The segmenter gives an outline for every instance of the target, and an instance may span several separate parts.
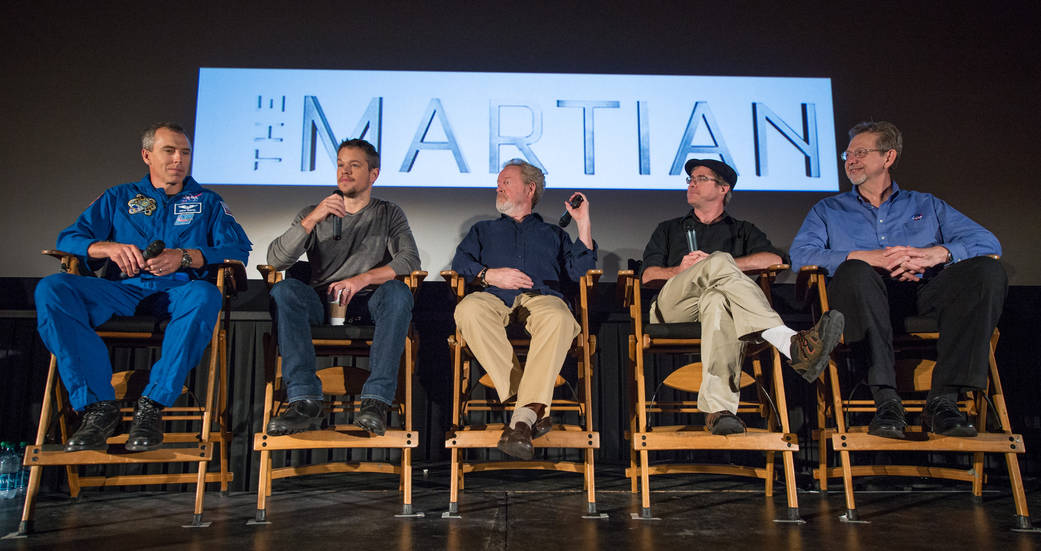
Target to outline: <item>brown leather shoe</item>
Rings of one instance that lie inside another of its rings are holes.
[[[724,410],[712,413],[707,415],[706,422],[708,429],[715,435],[741,434],[745,432],[745,425],[743,421],[733,413],[729,411]]]
[[[551,431],[553,424],[551,419],[548,416],[538,419],[532,428],[532,439],[536,439],[546,434]]]
[[[831,353],[842,337],[844,326],[844,318],[841,312],[833,310],[824,313],[815,325],[810,329],[799,332],[791,337],[791,367],[806,380],[811,383],[817,380],[821,373],[827,365]]]
[[[532,441],[532,429],[527,423],[521,422],[517,422],[514,429],[508,426],[504,429],[497,446],[499,450],[506,454],[519,459],[530,460],[534,457],[534,451]]]

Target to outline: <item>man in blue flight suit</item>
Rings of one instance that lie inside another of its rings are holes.
[[[110,188],[90,205],[73,224],[59,234],[57,249],[80,256],[93,270],[107,264],[104,278],[81,277],[63,272],[42,279],[35,291],[39,335],[54,355],[73,408],[82,413],[81,425],[67,442],[65,450],[103,449],[121,419],[111,381],[112,370],[107,349],[93,329],[116,315],[126,316],[147,313],[170,318],[163,341],[161,357],[151,369],[149,382],[136,405],[126,450],[145,451],[160,447],[163,439],[161,411],[178,397],[188,372],[198,363],[210,339],[223,300],[216,286],[207,281],[207,265],[230,259],[246,262],[252,244],[218,194],[203,188],[187,174],[191,157],[191,144],[183,128],[173,123],[156,123],[143,132],[141,155],[150,172],[143,180]],[[161,240],[166,248],[148,245]]]

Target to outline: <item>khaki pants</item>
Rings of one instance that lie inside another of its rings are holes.
[[[715,252],[693,266],[668,280],[651,306],[650,323],[671,323],[700,322],[702,326],[701,356],[703,367],[703,378],[698,397],[698,408],[707,413],[725,410],[735,413],[739,400],[739,385],[744,342],[740,338],[782,325],[783,321],[772,309],[759,286],[741,271],[730,254],[723,252]]]
[[[492,379],[500,400],[504,402],[516,394],[518,406],[534,403],[546,404],[545,415],[549,414],[554,386],[567,352],[581,329],[570,310],[560,298],[549,295],[518,295],[510,308],[497,297],[488,292],[476,292],[468,295],[457,305],[454,315],[457,326],[477,360]],[[511,316],[524,325],[532,340],[523,370],[507,338],[506,329]]]

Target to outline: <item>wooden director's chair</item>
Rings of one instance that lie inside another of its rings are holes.
[[[654,354],[700,354],[702,326],[698,323],[672,323],[652,324],[647,321],[651,301],[658,290],[641,286],[640,276],[632,269],[618,272],[618,293],[632,321],[632,332],[629,337],[630,389],[630,467],[625,471],[631,482],[631,492],[641,491],[641,513],[632,513],[633,519],[656,520],[651,514],[649,476],[660,474],[687,473],[708,473],[759,478],[765,480],[765,496],[772,497],[775,474],[775,453],[781,453],[788,507],[785,517],[777,522],[803,522],[799,515],[794,467],[794,452],[799,450],[797,437],[790,429],[780,353],[767,343],[747,343],[745,353],[747,361],[740,380],[742,395],[737,414],[757,414],[766,420],[766,429],[749,427],[744,434],[713,435],[705,425],[653,426],[649,420],[652,414],[670,415],[700,413],[696,400],[664,401],[657,398],[662,386],[689,393],[698,393],[702,379],[702,365],[700,361],[682,366],[668,375],[648,399],[646,356]],[[727,450],[762,451],[766,453],[765,466],[756,467],[727,464],[650,464],[650,452],[662,450]],[[771,285],[778,273],[786,269],[788,265],[775,265],[766,269],[747,273],[757,279],[768,300],[771,296]]]
[[[927,432],[919,425],[910,425],[905,429],[906,441],[867,434],[868,425],[851,425],[851,414],[874,414],[874,400],[843,398],[835,358],[849,357],[850,350],[842,344],[836,348],[827,370],[818,381],[817,392],[818,429],[813,432],[819,447],[819,465],[814,468],[813,476],[822,491],[827,491],[829,478],[843,477],[847,510],[840,518],[846,522],[860,522],[855,503],[852,478],[859,476],[887,476],[928,477],[971,482],[974,499],[981,499],[984,476],[984,453],[1004,453],[1016,510],[1016,530],[1035,531],[1031,524],[1017,456],[1025,452],[1022,435],[1012,433],[994,352],[1000,335],[996,328],[990,340],[988,387],[957,403],[960,409],[974,421],[980,434],[971,438],[948,437]],[[906,413],[921,413],[926,402],[922,393],[929,391],[935,360],[935,349],[939,334],[936,320],[923,316],[913,316],[903,319],[903,326],[893,327],[898,390],[902,397],[912,392],[920,396],[916,399],[902,399]],[[853,465],[851,455],[855,451],[894,452],[962,452],[973,454],[970,468],[941,467],[917,465]],[[798,273],[797,288],[819,315],[829,309],[824,270],[816,266],[805,266]],[[839,453],[840,467],[829,467],[828,444]],[[993,407],[995,419],[988,415]]]
[[[448,339],[453,361],[453,398],[451,427],[446,434],[445,446],[451,450],[451,473],[449,510],[443,514],[444,518],[458,518],[458,493],[464,486],[464,475],[470,472],[531,469],[583,473],[587,499],[586,518],[607,518],[596,510],[594,466],[594,450],[599,448],[599,433],[593,429],[592,410],[592,359],[596,350],[596,337],[590,332],[588,309],[590,292],[602,274],[602,270],[593,269],[581,277],[577,294],[572,306],[581,329],[568,355],[577,360],[577,376],[574,385],[559,375],[556,382],[557,387],[568,386],[570,397],[552,399],[551,415],[558,416],[566,412],[574,412],[578,418],[578,424],[554,424],[551,432],[532,441],[535,448],[571,448],[584,450],[583,461],[467,461],[465,449],[480,448],[495,449],[505,423],[470,422],[469,416],[476,412],[484,412],[484,418],[494,411],[506,417],[516,406],[511,402],[504,404],[494,398],[486,399],[471,396],[478,385],[486,387],[486,392],[494,392],[494,385],[487,373],[482,376],[473,368],[475,360],[458,328]],[[511,323],[506,333],[519,359],[525,359],[530,339],[524,328]],[[465,279],[454,271],[441,271],[442,277],[447,281],[457,302],[465,296],[466,288]]]
[[[234,474],[229,471],[228,448],[232,438],[227,411],[227,339],[230,318],[228,305],[231,295],[246,288],[245,269],[240,261],[226,260],[222,263],[208,266],[216,271],[216,285],[224,297],[223,307],[214,328],[209,348],[205,395],[198,396],[184,388],[183,393],[191,395],[194,405],[176,405],[162,409],[162,420],[176,428],[185,427],[182,432],[165,432],[163,447],[145,452],[126,452],[122,446],[128,439],[126,432],[108,438],[109,449],[105,451],[92,450],[66,452],[62,449],[72,433],[74,413],[69,405],[58,374],[56,357],[51,355],[40,419],[35,444],[26,448],[24,464],[31,468],[19,534],[30,533],[43,466],[65,466],[71,498],[78,497],[82,488],[88,487],[195,483],[195,501],[193,519],[187,527],[204,527],[210,524],[202,522],[205,482],[219,482],[221,492],[226,493]],[[110,346],[160,347],[168,320],[146,315],[114,317],[95,329]],[[100,476],[79,476],[80,465],[122,465],[143,463],[197,463],[197,472]],[[148,382],[149,370],[131,370],[114,373],[112,378],[117,400],[133,400],[139,397]],[[85,274],[79,258],[71,254],[55,250],[44,250],[43,254],[60,259],[60,271],[76,274]],[[207,473],[207,466],[219,444],[219,472]],[[46,444],[54,420],[58,425],[58,444]],[[132,419],[133,410],[133,406],[121,408],[124,424]]]
[[[412,418],[413,377],[417,358],[416,340],[411,324],[406,338],[395,402],[389,410],[398,414],[399,428],[389,426],[384,436],[376,436],[352,424],[338,424],[334,422],[337,414],[345,417],[361,410],[360,392],[369,372],[358,367],[337,365],[318,370],[317,375],[321,381],[323,394],[334,398],[324,403],[326,419],[331,422],[324,429],[277,436],[267,435],[267,426],[270,420],[288,408],[282,384],[282,358],[277,349],[277,340],[273,334],[265,335],[265,394],[263,424],[260,432],[254,435],[253,450],[260,453],[258,493],[256,518],[248,524],[267,524],[267,499],[272,493],[272,480],[312,474],[353,472],[373,472],[399,475],[403,501],[402,516],[422,517],[424,513],[412,513],[412,450],[418,445],[419,433],[413,429]],[[318,356],[369,356],[375,325],[346,324],[342,326],[323,325],[311,327],[312,341]],[[372,461],[340,462],[272,467],[271,452],[278,450],[289,450],[350,449],[355,448],[401,450],[400,464]],[[283,274],[270,265],[257,265],[269,288],[283,279]],[[415,294],[428,272],[412,271],[408,276],[398,276]],[[308,272],[307,263],[299,262],[289,270],[290,274],[302,269]]]

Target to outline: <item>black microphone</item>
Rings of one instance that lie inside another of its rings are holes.
[[[165,250],[165,243],[161,240],[154,240],[145,249],[142,254],[144,260],[148,260],[157,256]],[[129,275],[122,271],[119,275],[121,279],[126,279],[130,277]]]
[[[693,220],[687,219],[684,224],[688,246],[688,252],[694,252],[697,248],[696,234],[695,229],[695,225]]]
[[[562,228],[567,227],[572,220],[572,216],[569,212],[565,212],[558,221],[558,225]],[[580,206],[583,201],[583,197],[580,195],[576,195],[568,201],[572,208],[576,208]]]
[[[166,247],[164,241],[160,240],[155,240],[149,244],[143,252],[143,258],[146,260],[156,257],[164,251]]]
[[[342,232],[342,218],[334,215],[334,236],[335,240],[341,240]],[[333,193],[338,196],[343,197],[342,190],[336,189]]]

